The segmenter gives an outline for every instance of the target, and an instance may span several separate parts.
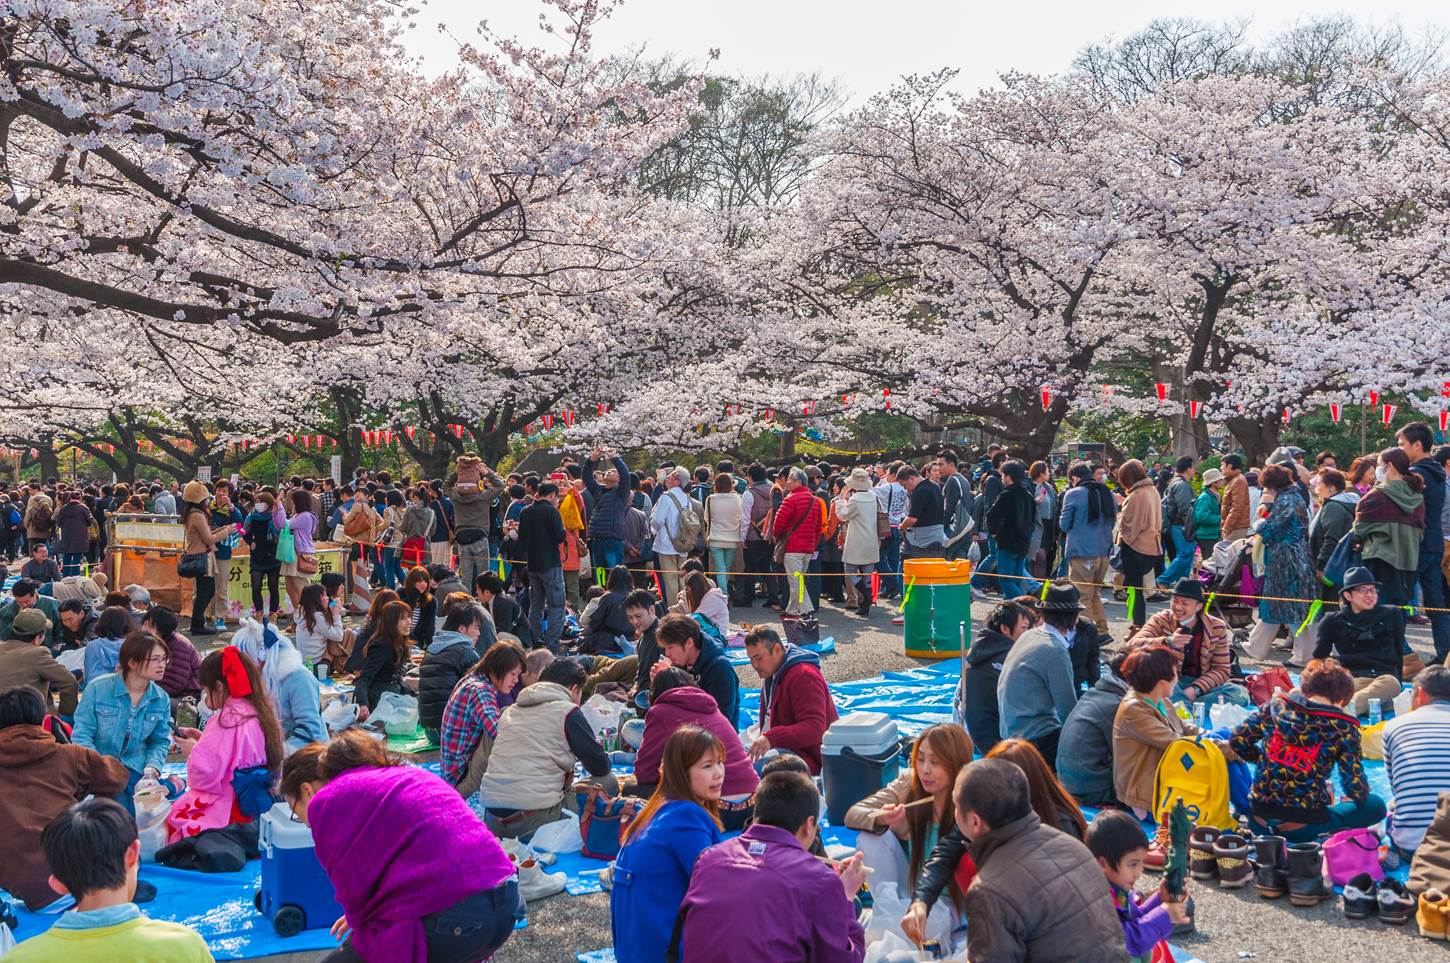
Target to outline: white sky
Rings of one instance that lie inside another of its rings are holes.
[[[900,75],[951,66],[961,70],[957,86],[965,92],[992,85],[1001,72],[1055,73],[1066,68],[1079,48],[1106,37],[1129,35],[1156,17],[1193,17],[1215,22],[1239,18],[1250,19],[1251,40],[1269,36],[1301,19],[1341,13],[1378,26],[1396,21],[1412,32],[1450,27],[1450,4],[1425,0],[1349,0],[1331,5],[1297,0],[1219,0],[1213,4],[1180,0],[1109,0],[1105,2],[965,2],[961,0],[836,0],[627,0],[596,34],[595,51],[606,54],[626,51],[643,43],[651,56],[670,54],[703,61],[710,48],[720,48],[719,73],[745,75],[814,73],[840,79],[855,101],[891,85]],[[431,74],[454,65],[455,42],[434,28],[443,22],[458,39],[474,40],[477,21],[487,19],[496,31],[539,44],[536,20],[543,6],[530,0],[425,0],[408,44]]]

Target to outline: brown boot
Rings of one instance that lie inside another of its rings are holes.
[[[1165,867],[1167,852],[1171,839],[1171,834],[1166,815],[1158,826],[1153,840],[1151,841],[1145,861],[1145,870],[1153,872],[1163,872]]]
[[[1251,849],[1247,840],[1236,833],[1223,833],[1215,840],[1213,847],[1217,861],[1218,877],[1222,888],[1240,888],[1253,881],[1253,869],[1249,862]]]
[[[1217,857],[1213,845],[1222,832],[1214,826],[1201,826],[1193,829],[1189,837],[1189,868],[1192,878],[1202,880],[1218,879]]]

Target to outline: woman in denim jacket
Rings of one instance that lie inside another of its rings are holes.
[[[132,794],[137,783],[147,770],[158,779],[171,744],[170,700],[158,684],[169,664],[169,649],[163,641],[149,632],[133,631],[123,641],[118,658],[118,670],[90,681],[76,710],[73,737],[75,743],[120,760],[130,773],[127,789],[118,801],[134,814]]]

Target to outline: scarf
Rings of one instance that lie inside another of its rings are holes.
[[[1112,494],[1103,483],[1091,480],[1082,483],[1080,487],[1084,488],[1088,494],[1088,522],[1095,522],[1110,517],[1113,512],[1113,501]]]

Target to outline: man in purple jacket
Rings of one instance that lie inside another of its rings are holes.
[[[725,963],[742,960],[795,960],[813,963],[861,963],[865,953],[864,931],[855,914],[852,899],[866,877],[860,852],[839,866],[839,872],[807,851],[816,834],[820,800],[812,779],[800,772],[776,772],[763,779],[757,789],[754,822],[742,835],[708,848],[698,858],[682,908],[682,958],[693,963]],[[760,914],[761,906],[772,907],[772,912]]]

